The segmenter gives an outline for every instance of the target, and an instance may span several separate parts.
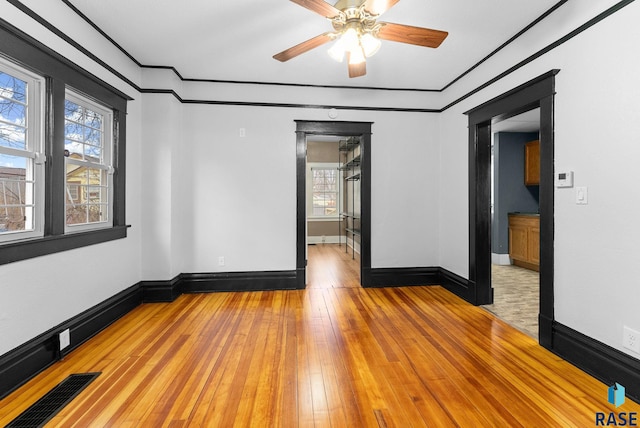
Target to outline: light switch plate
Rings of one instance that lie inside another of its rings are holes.
[[[588,188],[586,187],[576,187],[576,204],[584,205],[588,204]]]

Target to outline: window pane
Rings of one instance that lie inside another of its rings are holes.
[[[26,120],[27,116],[26,97],[26,93],[27,83],[0,71],[0,146],[22,149],[26,149]]]
[[[27,166],[31,167],[31,159],[14,156],[0,155],[0,233],[32,230],[34,227],[34,184],[27,175]]]
[[[313,215],[316,216],[323,216],[324,214],[324,208],[321,207],[319,208],[314,207],[313,210]]]
[[[26,131],[25,127],[17,125],[13,125],[2,121],[6,119],[2,116],[0,116],[0,146],[26,150]],[[0,115],[2,114],[0,111]]]
[[[69,100],[65,100],[65,119],[78,123],[82,123],[83,115],[83,107]]]
[[[8,99],[17,101],[22,103],[26,103],[27,82],[0,71],[0,97]]]
[[[87,169],[88,177],[88,184],[95,185],[105,185],[106,183],[106,173],[104,170],[93,168],[89,168]]]
[[[107,206],[103,204],[88,204],[88,221],[91,223],[102,222],[107,220],[106,214]]]
[[[5,121],[23,126],[25,125],[26,121],[26,106],[24,103],[18,102],[0,97],[0,118]]]
[[[66,167],[66,219],[67,225],[74,225],[108,221],[108,198],[107,175],[106,171],[96,168],[88,168],[82,165],[74,164],[72,160],[68,160]]]
[[[65,141],[65,148],[69,153],[69,157],[76,159],[82,159],[82,156],[84,148],[83,144],[79,142],[67,139]]]
[[[313,193],[313,207],[324,207],[325,205],[325,200],[324,193]]]
[[[95,163],[99,163],[101,159],[101,155],[102,151],[101,147],[86,144],[84,148],[84,154],[85,160],[90,161]]]
[[[81,204],[68,204],[66,207],[66,224],[69,225],[79,224],[83,224],[87,223],[87,205]]]
[[[65,104],[65,148],[69,153],[69,157],[95,163],[101,163],[103,160],[103,136],[102,125],[104,120],[103,115],[66,99]]]
[[[84,124],[87,126],[92,128],[101,130],[102,128],[102,115],[96,112],[86,109],[85,112],[85,119]]]
[[[107,202],[107,197],[106,188],[99,186],[90,186],[87,188],[88,196],[87,198],[90,203],[98,203],[98,204]]]

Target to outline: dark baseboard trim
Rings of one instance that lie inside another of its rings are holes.
[[[538,319],[538,328],[539,332],[538,336],[539,344],[545,348],[551,350],[553,349],[553,338],[554,320],[542,314],[539,314]]]
[[[251,291],[274,290],[292,290],[298,288],[298,272],[295,270],[291,271],[275,271],[241,272],[215,273],[201,273],[181,274],[180,285],[182,292],[187,293],[215,292],[228,291]]]
[[[183,273],[170,280],[162,281],[142,281],[138,284],[142,290],[143,302],[148,303],[172,302],[183,293],[198,293],[232,291],[256,291],[297,289],[304,288],[304,269],[292,271],[269,271],[213,273]]]
[[[406,286],[429,285],[439,284],[439,268],[435,267],[407,267],[405,268],[371,268],[368,274],[370,279],[368,287],[391,287]]]
[[[306,268],[297,268],[296,271],[296,288],[299,289],[305,289],[306,287]]]
[[[178,275],[174,279],[163,281],[160,280],[156,281],[141,281],[139,285],[142,291],[142,301],[145,303],[173,302],[182,292],[181,283],[182,285],[182,275]]]
[[[468,280],[445,269],[440,267],[414,267],[410,268],[372,268],[367,273],[368,279],[366,287],[386,287],[409,286],[432,285],[440,285],[460,297],[472,304],[476,304],[473,284]],[[365,286],[364,282],[361,283]]]
[[[477,304],[475,301],[475,283],[441,267],[439,269],[439,276],[440,284],[449,291],[470,303]]]
[[[606,384],[611,385],[616,382],[625,387],[627,397],[640,403],[640,361],[620,351],[559,323],[553,322],[553,346],[551,350],[559,356]]]
[[[139,305],[142,301],[142,294],[137,284],[121,292],[99,304],[64,322],[0,357],[0,400],[36,375],[72,351],[115,321]],[[66,329],[70,330],[71,345],[60,352],[59,348],[58,334]]]

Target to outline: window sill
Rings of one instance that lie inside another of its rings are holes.
[[[110,228],[100,229],[63,235],[50,236],[17,242],[11,242],[0,245],[0,265],[33,258],[110,241],[125,238],[127,235],[127,228],[131,226],[115,226]]]

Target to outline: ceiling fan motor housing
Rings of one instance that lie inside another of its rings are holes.
[[[364,4],[354,7],[348,7],[342,10],[339,14],[332,18],[331,17],[332,24],[337,33],[342,33],[351,27],[361,35],[369,33],[376,37],[382,24],[376,22],[377,15],[373,15],[364,9]]]

